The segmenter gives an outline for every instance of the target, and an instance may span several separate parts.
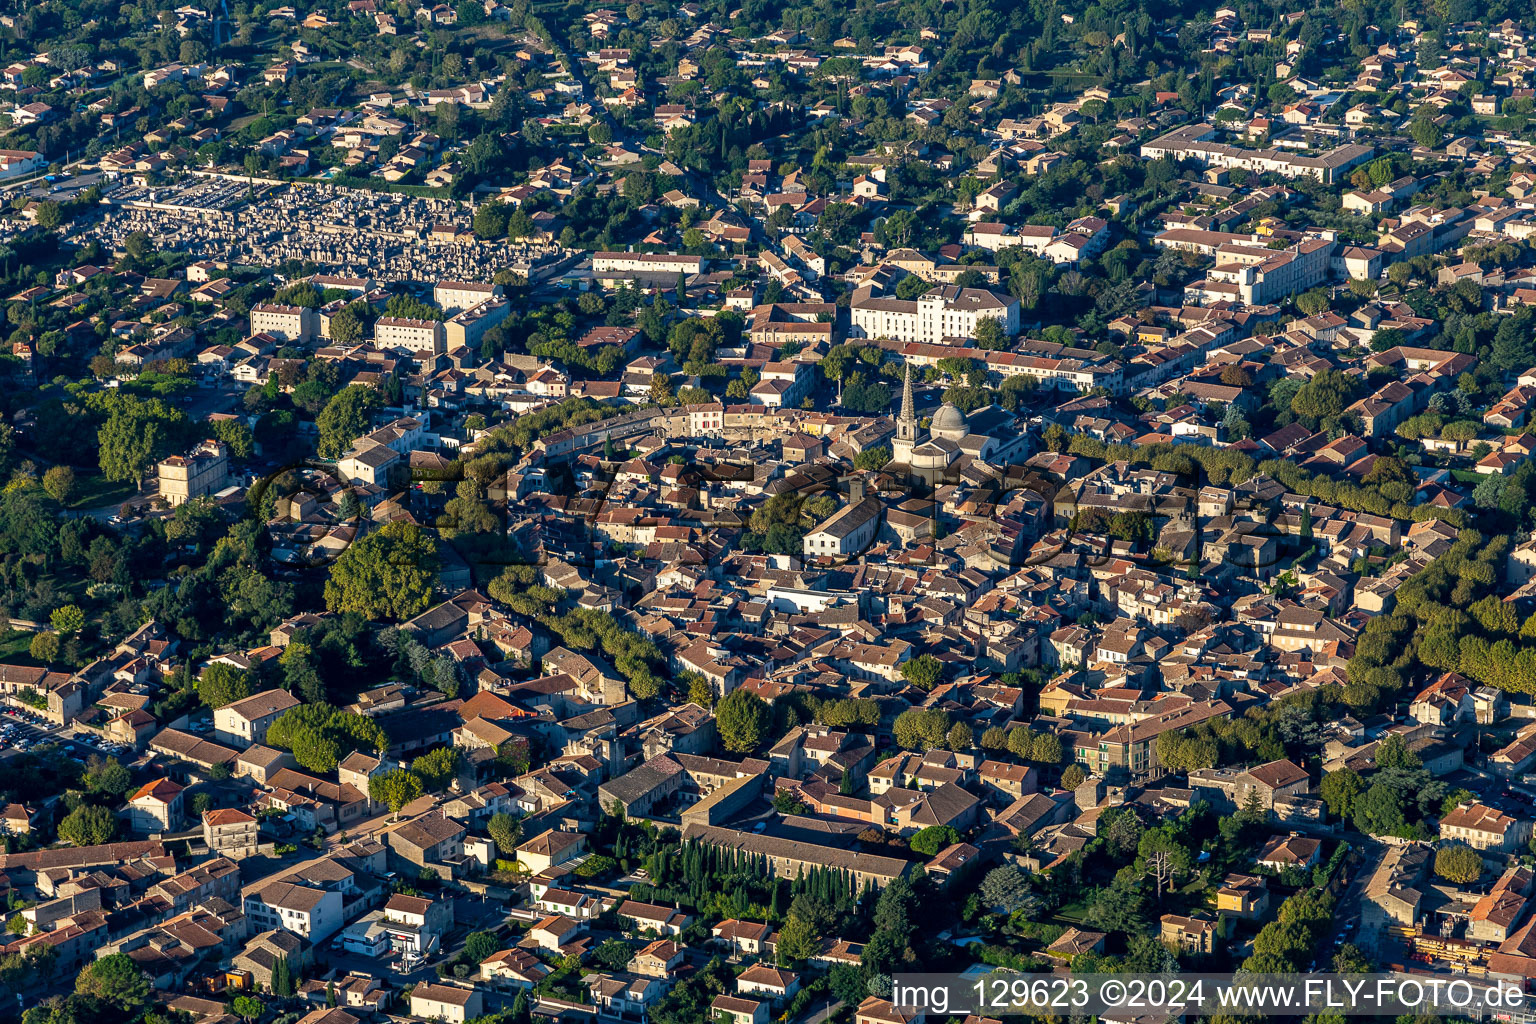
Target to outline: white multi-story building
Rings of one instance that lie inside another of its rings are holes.
[[[446,312],[454,312],[471,309],[489,300],[501,298],[504,293],[500,285],[478,282],[442,281],[434,287],[434,300],[438,306]]]
[[[1218,264],[1209,271],[1207,280],[1235,285],[1238,299],[1249,305],[1274,303],[1323,283],[1329,275],[1335,242],[1322,239],[1304,239],[1294,245],[1278,250],[1256,245],[1230,244],[1221,246],[1218,251]]]
[[[302,342],[310,340],[317,331],[317,313],[305,307],[263,303],[252,306],[250,314],[250,330],[252,335],[264,333],[283,341]]]
[[[268,727],[285,712],[300,704],[287,690],[271,689],[250,696],[216,709],[214,713],[215,738],[219,742],[242,750],[252,744],[264,742]]]
[[[283,929],[314,943],[323,942],[343,925],[343,898],[340,892],[277,880],[244,897],[243,910],[257,930]]]
[[[16,177],[42,170],[48,164],[39,152],[26,150],[0,150],[0,178]]]
[[[359,278],[330,275],[315,275],[310,280],[315,287],[323,291],[343,291],[357,297],[366,296],[374,287],[374,281],[369,277],[363,277]]]
[[[798,406],[810,389],[814,376],[809,364],[785,361],[765,363],[760,380],[750,391],[749,400],[752,404],[778,408]]]
[[[697,274],[702,272],[706,261],[701,257],[678,254],[652,254],[621,252],[595,252],[592,257],[592,268],[594,273],[626,272],[656,274]]]
[[[1048,225],[1024,225],[1014,229],[997,222],[978,222],[967,228],[962,240],[967,245],[995,251],[1016,246],[1036,254],[1041,254],[1057,235],[1056,227]]]
[[[387,446],[362,439],[337,462],[337,471],[343,479],[352,484],[384,485],[392,469],[400,463],[402,456]]]
[[[1375,152],[1372,146],[1348,144],[1335,147],[1317,156],[1306,156],[1274,148],[1259,150],[1240,148],[1216,142],[1217,132],[1213,126],[1201,123],[1183,126],[1143,145],[1140,151],[1145,159],[1171,158],[1177,160],[1190,159],[1206,166],[1242,169],[1258,173],[1271,173],[1290,178],[1311,177],[1327,185],[1342,179],[1354,167],[1371,159]]]
[[[510,304],[505,298],[495,297],[465,308],[447,321],[444,326],[445,350],[451,353],[462,347],[478,348],[484,335],[488,329],[506,319],[510,312]]]
[[[917,342],[937,343],[946,338],[973,338],[980,322],[987,318],[999,320],[1006,335],[1013,336],[1019,330],[1019,303],[1010,296],[983,289],[942,285],[912,300],[870,296],[855,298],[851,306],[851,336]]]
[[[477,989],[422,982],[416,985],[412,990],[410,998],[410,1015],[421,1019],[442,1021],[446,1024],[461,1024],[482,1014],[483,1007],[483,996]]]
[[[433,900],[399,894],[391,895],[384,908],[384,928],[395,950],[425,955],[439,948],[442,935],[453,924],[453,909],[451,900]]]
[[[848,557],[867,548],[878,531],[884,509],[878,498],[869,497],[846,505],[803,538],[803,550],[805,557]]]
[[[382,317],[375,322],[375,343],[379,348],[387,350],[403,350],[417,356],[425,355],[436,356],[444,351],[444,326],[440,321],[392,317]]]

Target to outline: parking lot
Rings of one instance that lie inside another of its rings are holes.
[[[7,749],[24,752],[42,743],[53,741],[55,727],[37,714],[24,708],[6,707],[0,715],[0,743]]]
[[[74,201],[80,194],[93,186],[107,184],[101,172],[89,172],[73,175],[66,172],[56,177],[54,182],[43,180],[26,187],[24,191],[28,197],[37,200],[52,200],[60,202]]]
[[[74,745],[77,750],[82,750],[86,753],[98,753],[109,756],[120,757],[124,755],[131,755],[132,751],[125,745],[100,738],[88,733],[82,733],[69,738],[69,742]]]
[[[130,751],[125,746],[88,734],[66,736],[61,729],[30,709],[12,706],[0,709],[0,746],[7,750],[25,752],[41,745],[51,743],[60,745],[69,753],[81,760],[93,754],[120,756]]]

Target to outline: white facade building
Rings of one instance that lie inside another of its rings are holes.
[[[937,343],[946,338],[973,338],[980,322],[987,318],[1000,320],[1005,334],[1012,337],[1019,331],[1019,303],[1010,296],[984,289],[941,286],[911,300],[882,297],[855,298],[851,305],[851,337],[882,338],[898,341]]]
[[[404,350],[416,355],[438,355],[444,351],[444,334],[442,322],[434,320],[420,320],[407,318],[383,317],[375,322],[375,342],[378,347],[387,350]]]
[[[312,339],[317,329],[317,313],[305,307],[262,303],[252,306],[250,314],[250,330],[252,335],[265,333],[283,341],[303,342]]]
[[[434,302],[447,313],[470,309],[486,301],[501,297],[503,293],[501,285],[477,282],[441,281],[434,287]]]

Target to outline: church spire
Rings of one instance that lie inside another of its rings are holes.
[[[898,422],[898,436],[904,440],[915,440],[916,434],[916,419],[911,376],[911,363],[909,359],[905,366],[905,371],[902,406]]]

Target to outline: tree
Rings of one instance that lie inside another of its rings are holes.
[[[488,240],[500,238],[506,230],[507,214],[503,204],[495,202],[482,204],[476,212],[472,222],[472,230],[478,238]]]
[[[44,473],[42,481],[44,489],[54,500],[62,504],[67,502],[75,487],[76,477],[73,469],[66,465],[56,465],[51,467]]]
[[[512,775],[520,775],[526,773],[531,766],[531,752],[529,742],[523,737],[512,737],[502,743],[497,750],[496,763]]]
[[[704,708],[712,707],[715,702],[715,691],[712,683],[700,673],[685,671],[679,674],[679,682],[686,681],[687,687],[686,701],[696,704]]]
[[[466,938],[463,952],[466,959],[475,964],[479,964],[496,953],[500,948],[500,944],[495,934],[487,931],[477,931],[469,934]],[[629,960],[626,956],[625,963]]]
[[[780,933],[775,955],[780,966],[791,967],[802,963],[818,953],[821,947],[821,938],[816,926],[809,916],[792,909]]]
[[[1308,380],[1297,389],[1291,401],[1291,409],[1294,414],[1313,427],[1339,416],[1349,403],[1353,388],[1351,381],[1337,370],[1325,369]]]
[[[1086,772],[1080,765],[1070,764],[1061,772],[1061,789],[1072,791],[1082,784],[1087,778]]]
[[[904,679],[921,690],[932,690],[942,678],[942,664],[932,654],[924,654],[901,663],[901,674]]]
[[[143,231],[135,231],[129,233],[124,240],[124,250],[130,260],[137,262],[145,259],[151,254],[151,241],[147,233]]]
[[[865,449],[857,453],[854,458],[854,464],[856,468],[868,471],[876,471],[881,469],[891,460],[891,452],[890,447],[881,445]]]
[[[1460,843],[1451,843],[1437,850],[1434,863],[1434,870],[1437,875],[1457,885],[1468,886],[1478,881],[1483,872],[1483,862],[1480,854],[1470,847]]]
[[[330,318],[330,339],[337,344],[348,345],[361,341],[363,337],[363,321],[352,305],[347,305]]]
[[[336,459],[345,454],[356,440],[369,429],[371,414],[383,404],[379,391],[365,385],[353,384],[343,389],[330,399],[315,421],[319,432],[318,452],[321,458]]]
[[[1269,86],[1266,96],[1271,106],[1278,108],[1291,103],[1297,98],[1297,94],[1291,86],[1283,82],[1275,82]]]
[[[261,1000],[252,996],[236,996],[232,1001],[231,1008],[234,1014],[247,1022],[254,1021],[260,1018],[265,1010]]]
[[[99,467],[107,480],[115,482],[138,481],[154,461],[168,450],[176,434],[185,424],[185,415],[156,400],[146,401],[120,396],[113,403],[108,417],[98,430]]]
[[[934,825],[923,828],[913,835],[909,841],[909,847],[913,852],[930,857],[937,855],[940,851],[960,841],[962,836],[952,827],[945,825]]]
[[[1253,379],[1251,375],[1241,364],[1232,363],[1224,367],[1220,375],[1221,382],[1227,386],[1237,388],[1244,388],[1252,385]]]
[[[34,660],[45,663],[51,663],[58,657],[60,648],[60,639],[57,633],[48,631],[35,634],[29,644],[29,654]]]
[[[785,790],[775,793],[771,802],[776,812],[787,816],[796,816],[808,813],[808,808],[793,792]]]
[[[289,998],[296,994],[298,978],[289,958],[285,956],[277,960],[273,965],[270,987],[273,994],[283,998]]]
[[[726,749],[735,753],[747,753],[756,749],[761,742],[771,717],[767,704],[755,695],[745,690],[737,689],[726,696],[716,708],[716,724],[719,736]]]
[[[1398,835],[1406,828],[1407,822],[1405,814],[1406,801],[1402,792],[1384,779],[1377,779],[1355,802],[1352,819],[1358,829],[1372,835]]]
[[[1042,764],[1057,764],[1063,759],[1063,748],[1060,738],[1052,733],[1039,733],[1032,738],[1029,759]]]
[[[1405,343],[1406,337],[1402,331],[1396,328],[1386,328],[1373,332],[1369,346],[1373,352],[1384,352]]]
[[[1157,900],[1161,900],[1164,889],[1189,871],[1191,860],[1188,850],[1175,840],[1168,830],[1160,828],[1144,833],[1138,845],[1138,857],[1143,865],[1144,873],[1153,878]]]
[[[898,715],[892,726],[894,738],[901,748],[915,750],[928,750],[942,746],[946,739],[950,724],[949,716],[945,711],[935,708],[910,708]]]
[[[514,241],[529,237],[535,233],[536,226],[532,218],[525,210],[518,208],[507,218],[507,237]]]
[[[1090,927],[1105,931],[1138,934],[1146,930],[1146,895],[1137,879],[1122,874],[1117,876],[1111,885],[1097,890],[1090,899],[1084,915],[1084,920]]]
[[[50,616],[50,623],[54,630],[62,637],[72,637],[83,629],[85,622],[85,616],[83,610],[76,604],[65,604],[55,609]]]
[[[152,981],[126,953],[116,953],[94,960],[76,977],[75,990],[77,994],[90,997],[118,1011],[128,1019],[136,1018],[149,1004],[153,989]]]
[[[456,776],[462,761],[462,754],[456,747],[446,746],[429,752],[413,760],[410,767],[410,772],[420,778],[427,791],[437,792],[446,788]]]
[[[984,317],[978,320],[974,333],[974,338],[979,348],[991,350],[1002,350],[1008,348],[1010,340],[1001,320],[995,317]]]
[[[37,203],[35,207],[36,221],[38,226],[47,229],[53,229],[59,227],[63,220],[62,210],[58,202],[50,200],[45,200]]]
[[[1378,768],[1385,770],[1409,770],[1422,768],[1422,761],[1409,747],[1400,734],[1392,734],[1385,738],[1376,749],[1375,758]]]
[[[521,825],[514,817],[502,811],[492,816],[487,823],[487,831],[495,843],[499,852],[508,857],[514,856],[520,839]]]
[[[1329,299],[1326,293],[1320,289],[1315,289],[1297,296],[1295,300],[1298,310],[1307,315],[1315,315],[1324,311],[1329,307]]]
[[[438,573],[439,557],[434,540],[413,523],[397,520],[388,523],[349,546],[331,567],[330,577],[323,586],[326,605],[333,612],[356,612],[370,619],[404,620],[418,614],[427,607]]]
[[[978,890],[978,896],[983,906],[996,913],[1012,914],[1026,907],[1033,897],[1033,888],[1027,875],[1014,865],[1008,864],[990,870],[984,877]]]
[[[947,744],[950,749],[957,752],[969,750],[975,744],[975,733],[971,726],[963,722],[957,722],[950,728],[947,738]]]
[[[1365,788],[1364,782],[1355,770],[1347,768],[1341,768],[1327,774],[1323,779],[1320,786],[1320,795],[1327,805],[1330,814],[1347,821],[1353,818],[1355,802]]]
[[[81,779],[88,792],[107,796],[117,800],[133,788],[131,772],[115,758],[102,759],[98,756],[93,756],[88,763],[88,768]]]
[[[101,845],[110,841],[116,830],[116,818],[108,808],[90,805],[81,805],[64,818],[58,826],[59,837],[77,846],[82,847]]]
[[[224,662],[211,662],[198,678],[196,688],[199,696],[208,708],[217,709],[251,695],[253,691],[248,674]]]
[[[422,780],[410,771],[397,768],[387,773],[372,776],[369,781],[369,796],[373,801],[386,805],[392,814],[397,814],[405,805],[422,796],[424,791]]]
[[[230,456],[239,459],[249,458],[254,452],[254,437],[252,429],[244,421],[236,419],[212,421],[209,425],[214,436],[228,447]],[[333,327],[332,338],[336,338],[333,319]]]
[[[315,665],[313,650],[308,643],[294,639],[284,649],[277,662],[283,674],[283,686],[306,702],[311,703],[323,703],[328,693]]]

